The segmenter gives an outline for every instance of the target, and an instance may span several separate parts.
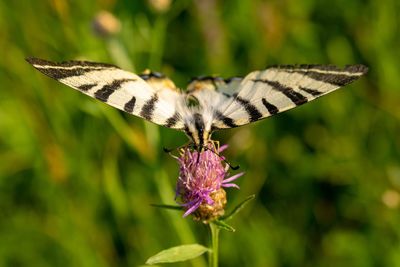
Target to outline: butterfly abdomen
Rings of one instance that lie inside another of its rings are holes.
[[[190,138],[197,148],[203,147],[205,143],[206,144],[210,137],[210,130],[206,123],[207,123],[205,119],[203,114],[197,112],[195,113],[194,113],[189,117],[185,120],[185,131],[186,135]]]

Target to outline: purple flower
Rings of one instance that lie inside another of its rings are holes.
[[[243,175],[243,172],[227,178],[228,174],[229,165],[224,162],[225,158],[218,154],[228,147],[226,145],[219,148],[216,147],[215,143],[211,142],[200,152],[187,147],[182,149],[178,161],[180,166],[180,170],[176,190],[176,197],[180,197],[181,204],[185,209],[184,217],[192,213],[195,219],[206,222],[218,218],[224,214],[224,208],[226,204],[226,194],[223,187],[231,187],[240,188],[235,184],[231,182]]]

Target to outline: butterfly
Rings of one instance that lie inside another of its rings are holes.
[[[179,90],[170,79],[161,73],[148,71],[138,75],[124,70],[114,65],[84,61],[67,61],[58,63],[32,57],[25,59],[34,67],[44,74],[81,92],[126,112],[135,115],[159,125],[183,131],[190,139],[196,148],[201,148],[210,141],[212,133],[217,130],[233,128],[251,123],[304,104],[333,91],[354,81],[367,72],[368,68],[363,65],[349,65],[343,68],[330,65],[287,65],[275,66],[259,71],[254,71],[243,77],[235,77],[227,79],[211,76],[205,76],[191,79],[186,91]]]

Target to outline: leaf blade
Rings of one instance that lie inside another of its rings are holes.
[[[255,198],[255,196],[254,194],[249,196],[240,203],[227,215],[222,217],[220,220],[227,221],[231,219],[239,212],[243,209],[246,204],[248,204],[249,201]]]
[[[151,265],[161,263],[171,263],[184,261],[192,259],[197,257],[210,250],[208,248],[198,244],[187,244],[189,245],[184,245],[168,248],[170,249],[163,250],[156,254],[150,257],[146,262],[146,264]]]
[[[213,223],[219,227],[219,228],[230,232],[234,232],[236,231],[235,228],[234,228],[228,224],[224,221],[220,220],[215,220],[211,222]]]

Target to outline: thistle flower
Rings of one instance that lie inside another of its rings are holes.
[[[180,198],[181,204],[185,209],[184,217],[193,214],[195,220],[201,220],[206,223],[223,215],[225,206],[227,201],[224,187],[231,187],[240,188],[235,184],[231,182],[243,175],[243,172],[227,178],[228,174],[229,165],[224,162],[225,158],[218,154],[228,147],[224,146],[217,148],[213,142],[209,142],[202,151],[197,151],[187,147],[183,148],[180,152],[180,157],[177,159],[180,166],[180,170],[176,190],[176,197]]]

